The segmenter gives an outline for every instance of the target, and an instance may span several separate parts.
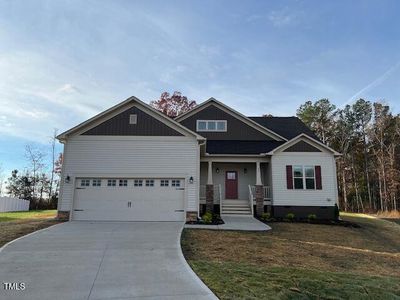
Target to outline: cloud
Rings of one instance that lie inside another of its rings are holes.
[[[290,24],[293,22],[294,16],[288,13],[286,8],[282,10],[278,11],[273,11],[268,14],[268,19],[272,24],[275,27],[282,27]]]
[[[62,93],[66,93],[70,94],[71,93],[81,93],[81,90],[79,89],[75,86],[69,83],[67,83],[58,89],[57,88],[57,92]]]

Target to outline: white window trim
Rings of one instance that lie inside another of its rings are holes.
[[[293,165],[292,170],[293,189],[296,190],[316,190],[316,179],[315,166],[307,165]],[[295,178],[302,178],[303,182],[303,188],[301,189],[296,189],[295,186]],[[313,179],[314,181],[314,188],[312,189],[307,189],[306,186],[306,179]],[[306,168],[313,168],[314,172],[314,176],[312,177],[307,177],[305,171]],[[301,167],[302,169],[302,177],[295,177],[295,167]]]
[[[227,120],[197,120],[196,123],[196,131],[201,132],[227,132]],[[218,130],[217,127],[217,122],[223,122],[225,125],[225,129],[223,130]],[[206,124],[206,129],[199,129],[199,123],[201,122],[205,122]],[[215,129],[208,129],[208,126],[209,122],[215,122]]]

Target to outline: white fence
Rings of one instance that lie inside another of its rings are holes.
[[[21,199],[8,197],[0,197],[0,212],[20,211],[28,211],[29,209],[29,202],[30,201]]]

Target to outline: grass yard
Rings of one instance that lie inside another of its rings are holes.
[[[400,225],[395,223],[358,214],[342,214],[343,219],[360,224],[360,228],[299,223],[270,223],[273,230],[265,233],[185,229],[182,236],[182,247],[186,258],[193,269],[220,299],[400,299]]]
[[[60,222],[55,219],[57,211],[55,210],[36,210],[38,211],[16,212],[12,212],[0,213],[0,247],[1,247],[8,242],[22,236],[40,229],[45,228]]]

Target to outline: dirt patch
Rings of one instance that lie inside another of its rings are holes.
[[[61,222],[53,219],[27,219],[29,220],[8,221],[4,222],[0,222],[0,247],[9,242],[15,239],[35,231],[60,223]]]

